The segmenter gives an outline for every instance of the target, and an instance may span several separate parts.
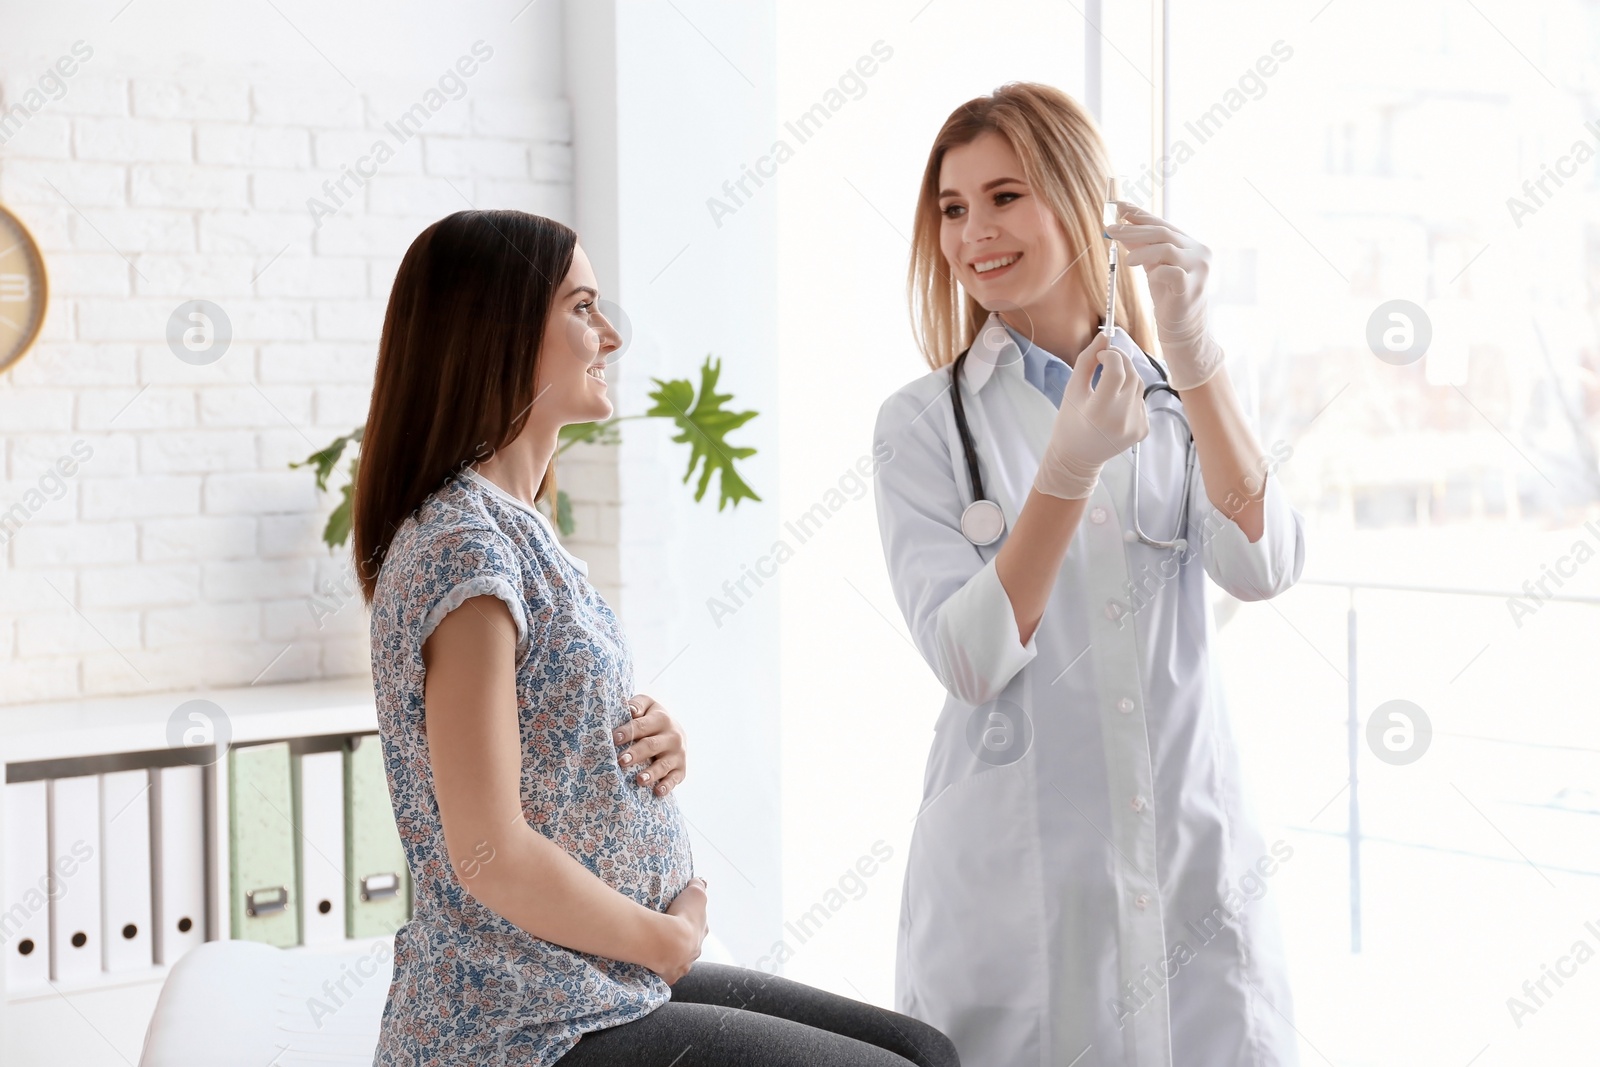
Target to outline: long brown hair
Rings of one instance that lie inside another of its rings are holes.
[[[515,210],[459,211],[429,226],[412,242],[397,272],[386,311],[353,501],[353,550],[364,599],[370,603],[388,546],[397,529],[451,474],[508,443],[521,432],[533,401],[540,342],[557,287],[571,268],[578,236],[561,222]],[[553,464],[540,486],[540,499],[554,491]]]
[[[923,355],[933,370],[949,364],[972,342],[989,313],[974,297],[962,293],[940,250],[939,176],[945,153],[951,148],[968,144],[987,131],[1004,137],[1021,161],[1024,179],[1055,215],[1067,237],[1068,246],[1087,249],[1069,269],[1092,305],[1104,309],[1108,258],[1100,216],[1111,171],[1105,143],[1092,117],[1072,97],[1049,85],[1017,81],[965,103],[953,111],[938,132],[928,158],[918,196],[907,285],[914,333]],[[1120,324],[1145,353],[1152,353],[1153,336],[1140,295],[1132,284],[1119,284],[1117,313]]]

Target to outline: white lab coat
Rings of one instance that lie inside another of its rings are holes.
[[[1299,579],[1304,557],[1303,523],[1273,473],[1266,479],[1264,533],[1254,544],[1208,500],[1196,459],[1185,557],[1124,540],[1132,472],[1129,452],[1105,464],[1036,632],[1024,646],[993,561],[1004,540],[976,548],[960,533],[959,516],[971,497],[944,368],[911,382],[882,404],[874,445],[893,449],[874,476],[880,530],[896,598],[917,647],[947,691],[927,763],[923,800],[909,847],[897,942],[896,1009],[944,1030],[968,1067],[1285,1067],[1299,1062],[1270,877],[1292,854],[1292,844],[1263,842],[1243,801],[1229,721],[1209,649],[1214,634],[1201,571],[1242,601],[1276,597]],[[988,497],[1000,504],[1010,530],[1031,487],[1057,409],[1024,377],[1020,353],[1003,331],[985,328],[964,364],[963,395]],[[1141,456],[1141,518],[1146,535],[1168,540],[1176,522],[1185,440],[1177,420],[1154,413]],[[1160,379],[1150,361],[1121,329],[1115,337],[1148,383]]]

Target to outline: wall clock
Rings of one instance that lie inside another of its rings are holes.
[[[47,307],[48,287],[43,258],[36,243],[20,220],[4,207],[0,207],[0,374],[9,369],[30,349],[40,332]]]

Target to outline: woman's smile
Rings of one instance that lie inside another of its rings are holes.
[[[983,258],[972,261],[969,265],[974,274],[983,281],[995,280],[1007,274],[1024,257],[1022,252],[989,255]]]

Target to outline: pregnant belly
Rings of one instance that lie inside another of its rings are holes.
[[[636,790],[638,795],[617,797],[614,803],[593,806],[578,820],[556,816],[557,833],[546,833],[608,885],[646,907],[663,912],[693,875],[693,861],[685,823],[673,796],[655,797],[646,787],[625,783],[626,787]],[[577,814],[570,808],[566,815]]]

